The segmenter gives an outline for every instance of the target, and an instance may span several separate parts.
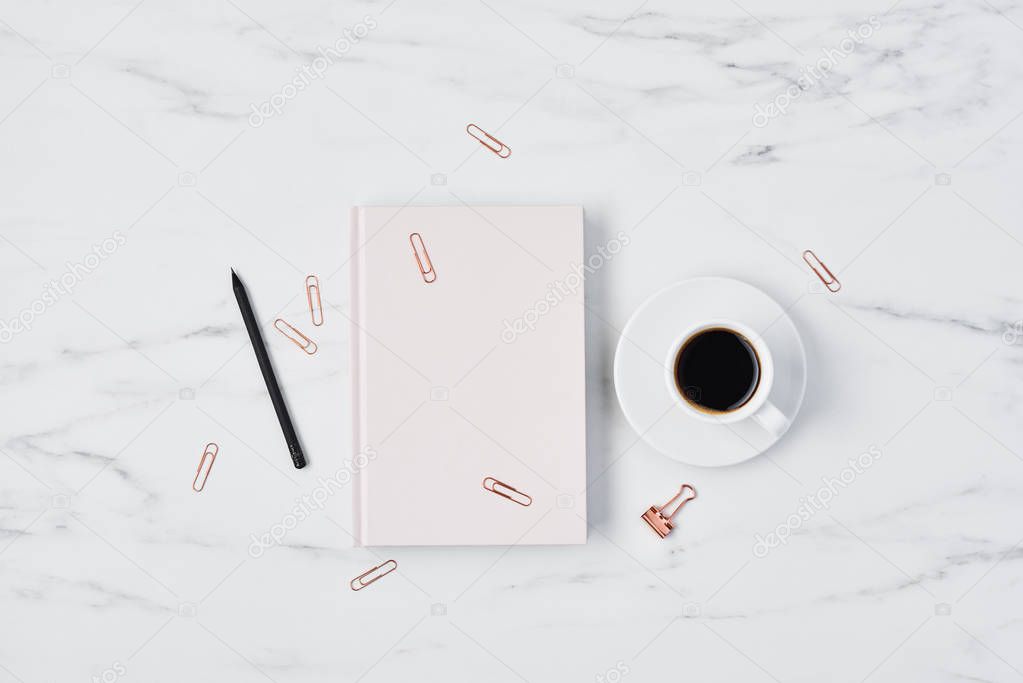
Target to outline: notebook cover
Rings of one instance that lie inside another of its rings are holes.
[[[351,335],[354,453],[358,454],[353,496],[356,543],[362,545],[462,545],[573,544],[586,542],[584,293],[583,288],[583,211],[579,206],[529,207],[355,207],[351,219]],[[483,489],[483,480],[490,476],[532,497],[531,505],[523,506]],[[412,232],[421,235],[437,277],[431,284],[424,281],[410,239]]]

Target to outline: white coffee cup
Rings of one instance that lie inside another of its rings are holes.
[[[665,376],[670,393],[680,408],[690,416],[706,422],[725,424],[751,419],[774,437],[781,436],[789,427],[791,420],[768,400],[774,377],[774,367],[772,355],[766,343],[761,336],[749,327],[737,321],[724,319],[713,319],[694,325],[684,331],[669,348],[665,364],[666,370]],[[718,411],[698,405],[686,397],[676,378],[676,365],[679,355],[688,342],[697,335],[711,329],[724,329],[740,335],[754,351],[759,368],[759,376],[757,385],[748,399],[734,410]]]

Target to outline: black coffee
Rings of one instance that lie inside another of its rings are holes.
[[[752,397],[759,383],[759,361],[755,351],[748,340],[736,332],[722,328],[713,328],[701,332],[690,338],[678,353],[674,370],[678,389],[688,402],[705,411],[716,412],[726,412],[738,409]]]

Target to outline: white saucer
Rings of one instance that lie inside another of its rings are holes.
[[[654,448],[677,461],[705,467],[732,465],[749,459],[765,451],[782,436],[770,434],[751,419],[728,424],[707,423],[687,415],[670,394],[665,378],[664,362],[682,330],[704,320],[726,318],[743,323],[760,333],[770,349],[775,365],[775,378],[768,399],[790,420],[794,419],[802,403],[806,381],[806,357],[800,336],[792,321],[778,303],[757,288],[737,280],[718,277],[701,277],[677,283],[651,296],[633,315],[625,327],[615,353],[614,366],[615,390],[626,418],[635,431]]]

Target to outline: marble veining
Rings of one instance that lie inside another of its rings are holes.
[[[1001,681],[1021,678],[1023,435],[1019,415],[1023,304],[1018,275],[1023,242],[1019,147],[1023,133],[1023,5],[1019,2],[731,2],[712,4],[372,0],[340,3],[227,0],[185,5],[105,0],[91,5],[0,3],[0,273],[0,681],[247,681],[655,681],[680,669],[696,681]],[[623,231],[632,239],[620,254],[587,277],[588,486],[565,499],[587,498],[591,526],[585,547],[351,548],[348,208],[360,204],[578,203],[585,207],[588,253]],[[780,301],[804,337],[810,363],[806,401],[793,428],[769,453],[734,468],[700,470],[660,457],[627,426],[614,397],[609,366],[630,313],[655,291],[686,277],[715,274],[747,280]],[[293,471],[227,283],[232,266],[245,278],[311,466]],[[701,492],[666,540],[651,535],[639,515],[684,480]],[[841,293],[826,294],[799,256],[809,247],[841,277]],[[463,132],[469,121],[499,135],[514,151],[506,161],[489,154]],[[272,329],[279,316],[315,337],[320,352],[308,358]],[[321,277],[326,324],[310,325],[302,281],[309,272]],[[356,594],[347,582],[389,558],[400,570]],[[203,492],[190,488],[205,443],[221,448]],[[806,79],[811,66],[830,53],[828,75]],[[878,455],[857,472],[849,464],[871,451]],[[345,53],[322,64],[326,48],[341,45]]]

